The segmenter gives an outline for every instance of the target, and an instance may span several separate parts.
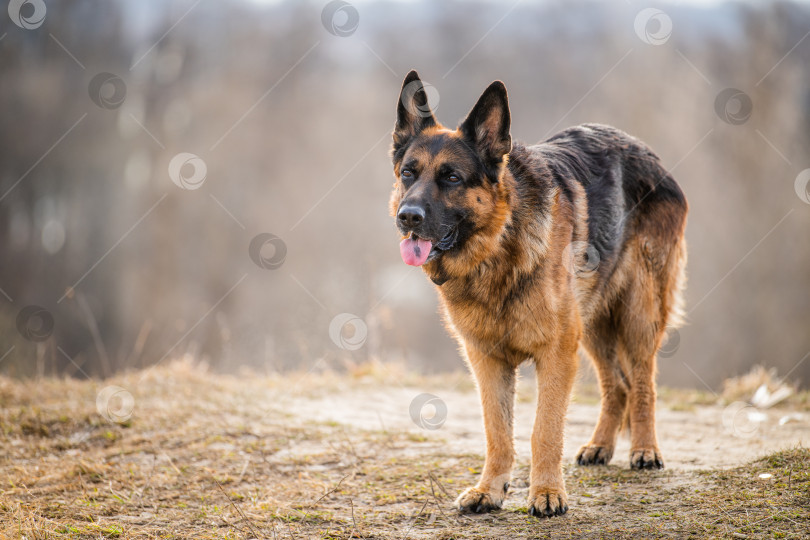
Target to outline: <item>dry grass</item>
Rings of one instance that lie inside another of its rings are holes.
[[[617,467],[566,468],[572,511],[562,519],[540,520],[528,517],[523,502],[527,465],[520,462],[507,509],[487,516],[458,516],[451,508],[458,489],[476,482],[482,456],[438,451],[410,432],[351,428],[337,423],[314,423],[285,411],[285,396],[384,384],[386,376],[404,380],[413,375],[358,368],[348,377],[314,373],[301,385],[298,378],[216,377],[182,363],[158,370],[122,376],[111,382],[134,390],[135,415],[124,425],[107,422],[96,410],[96,395],[108,382],[50,380],[20,383],[0,378],[1,475],[0,496],[0,536],[14,538],[438,538],[442,539],[558,537],[563,538],[672,538],[676,537],[805,538],[810,526],[810,451],[797,447],[733,469],[693,472],[671,471],[637,473]],[[419,380],[419,385],[448,384],[446,380]]]

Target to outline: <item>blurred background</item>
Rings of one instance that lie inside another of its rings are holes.
[[[101,377],[190,355],[222,371],[345,368],[369,362],[401,362],[424,373],[464,368],[455,345],[442,326],[432,285],[419,271],[400,262],[397,233],[386,204],[393,179],[388,152],[401,80],[414,67],[431,86],[432,103],[441,122],[455,126],[490,82],[501,78],[509,89],[514,139],[533,144],[570,125],[594,121],[616,126],[650,143],[682,186],[690,202],[687,325],[671,336],[659,358],[660,381],[671,386],[718,388],[722,380],[762,363],[806,387],[810,381],[810,191],[810,4],[802,2],[594,2],[590,1],[446,2],[139,0],[11,0],[0,14],[0,258],[0,373],[21,377],[56,375]]]

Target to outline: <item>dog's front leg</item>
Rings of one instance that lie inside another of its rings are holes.
[[[468,346],[466,350],[468,360],[476,380],[482,405],[486,442],[486,454],[485,463],[481,477],[476,486],[467,489],[456,499],[456,506],[460,511],[479,513],[501,508],[508,489],[514,458],[513,425],[513,413],[515,396],[516,368],[507,361],[484,354]]]
[[[572,339],[556,345],[547,347],[535,357],[538,392],[537,408],[531,443],[532,448],[530,484],[528,510],[531,515],[548,517],[563,514],[568,510],[567,497],[562,469],[562,461],[565,417],[577,367],[576,348],[576,340]]]

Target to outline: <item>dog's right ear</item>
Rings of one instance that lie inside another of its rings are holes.
[[[436,120],[430,107],[423,83],[414,69],[404,79],[397,107],[397,116],[395,128],[393,134],[394,153],[396,154],[409,140],[426,128],[437,124]]]

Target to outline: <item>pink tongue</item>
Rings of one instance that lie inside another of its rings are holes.
[[[400,245],[401,256],[404,262],[409,265],[416,266],[422,266],[428,258],[432,245],[430,241],[422,239],[414,239],[410,237],[403,240]]]

